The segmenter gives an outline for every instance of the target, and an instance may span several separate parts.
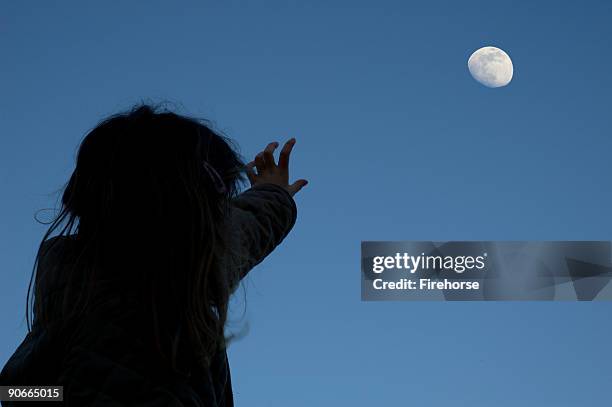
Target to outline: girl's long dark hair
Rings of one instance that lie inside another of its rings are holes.
[[[224,330],[233,281],[230,273],[222,268],[222,256],[228,244],[224,224],[230,209],[230,202],[244,180],[243,174],[244,164],[229,140],[213,131],[207,123],[146,105],[139,105],[127,112],[112,116],[99,124],[85,137],[79,148],[76,167],[63,192],[61,208],[42,240],[29,287],[27,319],[29,330],[83,318],[99,304],[100,295],[134,299],[140,304],[152,344],[163,358],[178,370],[179,350],[187,348],[200,364],[207,364],[215,352],[225,347]],[[62,253],[62,265],[68,256],[70,266],[64,266],[58,273],[41,266],[48,254],[55,251]],[[62,297],[54,298],[48,287],[61,281]],[[70,242],[70,254],[61,251]],[[101,295],[101,287],[109,289]]]

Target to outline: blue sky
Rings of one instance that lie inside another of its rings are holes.
[[[26,287],[35,251],[45,228],[32,220],[36,210],[51,207],[72,169],[78,141],[102,118],[141,100],[172,102],[180,112],[208,118],[237,142],[248,159],[269,141],[298,138],[292,168],[294,175],[311,181],[297,198],[300,214],[294,231],[277,251],[253,272],[246,283],[248,335],[233,345],[230,354],[237,405],[270,406],[348,405],[597,406],[608,405],[612,357],[609,350],[611,303],[361,303],[359,249],[361,240],[607,240],[612,239],[611,130],[612,3],[603,1],[510,2],[480,1],[353,1],[181,2],[2,2],[0,6],[0,177],[1,183],[0,284],[0,364],[8,358],[25,334],[23,315]],[[505,88],[487,89],[470,78],[466,60],[475,49],[486,45],[500,46],[514,59],[514,80]]]

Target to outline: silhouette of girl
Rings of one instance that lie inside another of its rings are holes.
[[[28,294],[33,309],[27,311],[29,333],[1,372],[2,385],[63,385],[66,405],[205,406],[233,406],[233,401],[224,330],[230,295],[250,269],[264,259],[283,240],[295,224],[297,209],[292,196],[308,183],[303,179],[289,185],[288,165],[295,138],[285,144],[276,163],[273,154],[279,143],[271,143],[246,166],[227,139],[214,132],[205,122],[143,105],[104,120],[85,137],[79,149],[76,167],[63,193],[61,211],[51,224],[40,245]],[[251,188],[239,194],[239,186],[248,178]]]

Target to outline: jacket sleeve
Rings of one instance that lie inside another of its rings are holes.
[[[265,183],[254,186],[233,199],[230,217],[228,222],[229,232],[229,266],[233,269],[232,274],[240,280],[278,246],[288,234],[296,222],[297,214],[297,208],[295,202],[287,190],[277,185]],[[238,280],[233,283],[237,285]]]

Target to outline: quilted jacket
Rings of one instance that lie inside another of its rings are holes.
[[[64,402],[60,405],[79,406],[178,406],[232,407],[233,399],[228,360],[225,350],[218,352],[207,369],[201,369],[187,376],[175,374],[162,369],[143,344],[137,303],[131,304],[109,295],[86,317],[78,321],[62,321],[45,329],[39,328],[35,319],[32,329],[6,364],[0,375],[0,385],[64,385]],[[233,209],[228,230],[236,247],[231,250],[235,257],[226,259],[240,277],[244,277],[249,270],[263,260],[287,235],[296,221],[297,211],[295,203],[287,191],[273,184],[259,184],[244,192],[233,200]],[[43,291],[49,298],[62,296],[61,267],[55,267],[57,276]],[[53,252],[39,262],[39,268],[54,266]],[[24,402],[4,402],[4,405],[24,406]],[[65,238],[64,244],[70,244],[70,238]]]

